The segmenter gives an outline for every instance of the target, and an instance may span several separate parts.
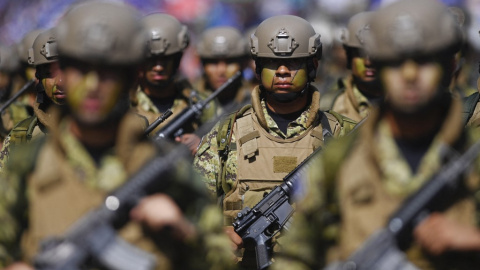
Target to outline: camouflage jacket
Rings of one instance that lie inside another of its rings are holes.
[[[115,146],[103,152],[96,162],[84,147],[69,130],[70,119],[66,116],[57,127],[51,130],[51,136],[33,142],[23,149],[18,149],[12,157],[0,181],[0,266],[5,266],[13,261],[22,259],[28,262],[34,253],[30,249],[36,249],[35,243],[42,239],[35,228],[45,231],[51,236],[61,236],[75,220],[86,212],[85,204],[90,204],[92,208],[97,206],[94,202],[102,201],[103,196],[119,186],[156,154],[156,149],[143,135],[144,125],[139,124],[138,116],[128,113],[120,124]],[[163,191],[174,199],[187,218],[196,226],[198,234],[194,239],[189,239],[181,243],[166,235],[161,234],[162,238],[155,241],[150,237],[141,236],[142,230],[138,224],[130,222],[119,230],[119,234],[139,247],[156,255],[159,264],[156,269],[226,269],[231,267],[230,243],[222,232],[222,218],[216,206],[212,204],[207,194],[202,181],[189,168],[188,162],[180,159],[170,173],[173,182]],[[58,201],[47,211],[49,215],[42,215],[37,204],[30,204],[31,198],[38,198],[42,191],[34,187],[59,180],[55,185],[47,185],[49,192],[42,197],[46,198],[56,193],[55,189],[72,184],[80,188],[72,194],[62,191],[65,202]],[[58,215],[52,229],[50,218],[67,210],[67,215]],[[165,145],[159,152],[164,152],[170,148]]]
[[[33,109],[34,111],[34,115],[25,119],[21,121],[13,128],[5,139],[2,148],[0,152],[0,172],[2,171],[10,155],[11,148],[20,143],[25,143],[37,138],[44,137],[50,127],[51,123],[50,115],[42,105],[38,103],[36,103]]]
[[[342,81],[344,86],[338,90],[337,95],[334,99],[330,109],[351,119],[357,121],[361,120],[367,116],[371,105],[367,98],[363,95],[353,83],[352,75],[350,77]]]
[[[181,111],[192,104],[208,97],[208,93],[200,93],[194,90],[186,80],[180,80],[174,84],[177,91],[177,95],[174,101],[171,109],[173,113],[168,119],[157,127],[153,132],[153,133],[159,130],[178,115]],[[136,110],[138,114],[145,116],[150,124],[158,118],[162,114],[152,101],[143,91],[139,86],[132,101],[132,105]],[[184,129],[186,133],[190,133],[197,129],[201,125],[216,116],[217,110],[217,106],[215,102],[211,102],[203,111],[199,118]]]
[[[222,194],[220,176],[221,172],[220,167],[220,159],[218,145],[218,136],[221,120],[208,134],[204,136],[194,159],[194,169],[204,176],[208,189],[216,196]],[[318,112],[318,97],[318,92],[315,88],[315,94],[310,108],[305,111],[294,121],[289,123],[286,134],[283,133],[267,111],[265,101],[261,99],[260,105],[268,127],[268,133],[277,138],[287,139],[295,137],[305,133],[308,127],[307,123],[309,120],[310,111]],[[227,171],[225,180],[226,184],[231,187],[234,185],[237,177],[237,156],[236,149],[231,149],[227,154],[225,169]],[[339,136],[342,136],[354,127],[355,122],[345,117]],[[253,99],[253,95],[258,95],[259,91],[258,85],[252,93],[252,102],[258,102]],[[234,144],[236,141],[235,135],[232,134],[230,144]]]
[[[378,111],[374,111],[356,135],[342,138],[332,143],[322,154],[317,166],[312,166],[307,179],[306,195],[302,201],[298,203],[293,223],[285,240],[289,245],[284,246],[284,253],[278,256],[272,269],[321,269],[330,262],[345,259],[361,246],[364,241],[374,232],[384,227],[389,217],[402,203],[405,198],[417,190],[442,167],[442,152],[445,146],[458,147],[459,139],[462,146],[455,150],[465,151],[479,136],[473,131],[468,131],[465,141],[461,116],[461,106],[459,101],[454,101],[444,123],[420,161],[417,172],[413,172],[394,140],[386,120],[379,115]],[[473,260],[461,260],[441,257],[430,257],[414,242],[406,252],[409,260],[421,269],[475,269],[471,264]],[[471,197],[460,200],[445,211],[446,217],[465,224],[479,224],[475,205],[479,203]],[[478,179],[480,166],[477,162],[475,171],[465,179],[473,194],[478,194]]]

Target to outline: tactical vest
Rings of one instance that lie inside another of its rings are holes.
[[[380,172],[372,160],[370,145],[366,143],[359,143],[351,152],[349,156],[342,164],[337,172],[338,176],[336,182],[338,192],[336,196],[341,200],[342,225],[340,228],[338,245],[337,250],[330,250],[329,260],[336,258],[345,259],[361,246],[364,241],[376,231],[382,229],[392,213],[401,206],[405,198],[390,194],[385,188]],[[462,267],[457,260],[455,268],[453,268],[450,259],[425,260],[426,255],[416,243],[406,251],[407,258],[421,269],[456,269],[471,269]],[[448,218],[466,225],[475,224],[475,202],[471,199],[465,199],[456,203],[445,212]]]
[[[29,111],[31,108],[18,102],[13,102],[7,109],[2,112],[1,117],[0,136],[6,136],[10,132],[15,125],[26,118],[30,117],[33,114]]]
[[[22,143],[29,142],[33,137],[34,132],[40,134],[40,133],[44,134],[45,133],[41,132],[39,127],[38,126],[38,119],[36,115],[33,116],[28,118],[20,122],[11,130],[10,135],[10,144],[12,145],[16,145]]]
[[[284,177],[306,158],[318,147],[323,147],[326,138],[339,133],[341,126],[337,118],[341,116],[319,111],[317,118],[309,128],[299,136],[287,139],[278,138],[268,133],[259,123],[251,107],[247,106],[220,126],[218,138],[220,157],[225,157],[229,148],[237,149],[237,178],[232,189],[228,189],[225,180],[225,160],[221,161],[221,169],[220,176],[224,194],[223,207],[225,225],[231,225],[238,212],[246,206],[252,207],[277,185],[281,184]],[[235,144],[231,143],[231,132],[237,137]],[[232,126],[231,123],[235,123],[231,131],[227,128]]]
[[[36,161],[33,171],[27,175],[27,179],[29,206],[28,217],[29,225],[28,229],[22,236],[21,245],[25,261],[31,261],[38,250],[41,241],[50,238],[63,236],[71,226],[89,211],[99,206],[109,191],[90,187],[81,180],[82,177],[68,161],[56,141],[48,141],[40,147],[32,161]],[[152,239],[145,237],[141,226],[137,223],[130,222],[118,231],[119,236],[131,244],[155,255],[157,259],[157,269],[175,269],[168,257],[157,249]],[[126,146],[124,150],[129,150],[129,163],[122,166],[127,175],[136,171],[151,158],[154,150],[150,143],[140,143],[132,147]],[[135,115],[132,121],[139,125],[138,116]],[[52,164],[55,164],[56,168],[52,170]],[[122,128],[123,132],[129,128]],[[35,145],[40,142],[36,141]],[[122,163],[124,162],[120,157]]]

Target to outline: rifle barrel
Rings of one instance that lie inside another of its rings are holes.
[[[21,95],[26,92],[35,81],[35,79],[31,79],[16,93],[0,107],[0,113],[1,113],[7,108]]]

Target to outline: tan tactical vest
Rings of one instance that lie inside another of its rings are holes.
[[[270,192],[275,186],[281,184],[284,177],[294,169],[318,147],[324,146],[324,134],[328,133],[332,136],[337,133],[340,128],[338,121],[334,116],[328,113],[322,113],[321,120],[317,119],[302,135],[287,139],[277,138],[270,134],[260,125],[256,116],[251,108],[244,113],[242,117],[237,118],[233,130],[236,139],[237,157],[237,178],[233,188],[227,192],[223,201],[223,210],[225,217],[225,225],[230,225],[239,211],[245,207],[252,207],[262,199],[266,193]]]
[[[110,190],[104,191],[87,186],[82,180],[82,176],[78,174],[65,157],[58,141],[48,141],[39,152],[35,169],[29,176],[27,181],[29,200],[29,227],[22,237],[22,248],[25,261],[31,261],[36,253],[42,240],[52,237],[60,237],[65,234],[72,224],[87,213],[101,204],[105,196]],[[119,138],[116,145],[123,145],[117,152],[127,174],[134,174],[153,154],[152,145],[147,143],[132,145],[129,138]],[[131,222],[117,232],[121,237],[128,242],[148,252],[155,254],[158,264],[156,269],[174,269],[167,257],[157,249],[154,242],[144,236],[142,228],[139,224]],[[120,129],[126,132],[133,127],[141,125],[140,132],[144,130],[144,123],[139,120],[138,115],[129,119],[131,125]],[[56,164],[54,169],[51,165]]]
[[[365,240],[375,232],[383,228],[392,213],[400,207],[406,197],[393,194],[386,189],[382,174],[372,153],[373,135],[368,131],[373,130],[371,121],[365,128],[359,139],[364,139],[356,144],[347,157],[341,164],[336,173],[336,182],[331,184],[336,186],[342,220],[339,233],[338,246],[330,250],[328,261],[342,260],[346,259],[357,249],[361,247]],[[451,257],[436,258],[427,260],[427,255],[421,250],[420,246],[414,243],[406,252],[408,260],[415,264],[421,269],[474,269],[467,265],[472,261],[466,260],[454,261],[452,266]],[[466,225],[476,226],[475,209],[475,199],[468,198],[457,202],[445,212],[447,218]],[[472,188],[478,185],[479,177],[472,172],[466,181]],[[461,121],[457,121],[453,129],[460,130]],[[455,255],[457,260],[459,255]],[[467,264],[466,268],[463,263]]]

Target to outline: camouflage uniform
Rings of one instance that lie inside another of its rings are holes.
[[[36,140],[25,153],[19,149],[11,159],[1,183],[0,218],[2,222],[0,232],[0,261],[2,266],[14,259],[30,260],[34,254],[40,240],[53,235],[61,236],[70,227],[72,223],[101,202],[103,197],[123,183],[155,154],[155,147],[143,137],[144,126],[140,124],[136,115],[127,114],[121,122],[115,146],[103,153],[97,164],[90,154],[69,130],[70,118],[64,117],[58,126],[51,129],[51,135],[43,140]],[[197,238],[180,243],[168,237],[162,238],[162,242],[153,244],[153,239],[142,236],[140,225],[130,222],[118,232],[128,241],[156,255],[159,263],[157,269],[228,269],[230,244],[223,234],[221,226],[221,217],[215,205],[211,203],[199,179],[191,170],[186,170],[189,164],[180,160],[177,167],[172,170],[175,180],[164,192],[172,197],[186,215],[195,225],[199,233]],[[58,165],[59,170],[51,170],[51,163]],[[163,153],[167,149],[166,145],[160,149]]]
[[[456,143],[461,142],[460,151],[465,151],[467,147],[475,141],[474,137],[479,137],[471,132],[467,133],[467,140],[462,142],[464,133],[461,118],[461,103],[454,99],[441,129],[436,135],[420,162],[417,172],[413,173],[399,149],[384,118],[380,117],[378,111],[372,112],[371,116],[355,136],[349,136],[334,142],[325,150],[318,165],[311,168],[308,179],[307,193],[304,199],[298,203],[294,221],[285,240],[289,245],[284,247],[284,253],[278,257],[273,269],[317,269],[324,266],[325,261],[329,262],[346,259],[354,251],[374,232],[384,227],[390,214],[400,206],[405,198],[417,190],[442,167],[441,152],[444,146],[456,147]],[[421,269],[474,269],[472,261],[458,256],[453,261],[451,257],[427,257],[415,242],[406,252],[408,259]],[[475,199],[466,198],[457,202],[446,211],[446,216],[464,224],[479,224],[475,216]],[[474,191],[478,190],[478,168],[466,180],[468,187]]]
[[[221,122],[219,122],[203,139],[194,160],[194,168],[202,174],[210,191],[216,196],[218,193],[223,194],[222,185],[226,184],[230,188],[224,188],[229,190],[235,185],[236,177],[237,152],[234,146],[228,153],[227,161],[225,167],[226,172],[225,183],[220,183],[220,159],[218,149],[217,135],[218,135]],[[266,108],[265,101],[261,99],[260,105],[268,127],[267,132],[276,138],[287,139],[302,135],[308,128],[307,123],[312,116],[310,113],[316,106],[318,109],[318,100],[315,104],[311,104],[309,108],[300,115],[295,121],[290,123],[287,130],[287,135],[280,130],[275,122],[268,113]],[[334,133],[335,136],[342,136],[354,127],[355,123],[349,119],[344,118],[341,129],[337,129],[338,133]],[[232,133],[230,144],[236,144],[235,133]],[[259,91],[258,85],[251,95],[259,96]],[[313,117],[317,117],[316,112]],[[318,93],[317,89],[313,90]],[[252,103],[257,102],[252,100]]]
[[[181,80],[175,83],[177,95],[171,109],[173,113],[169,118],[152,131],[152,134],[159,130],[178,115],[181,111],[200,100],[205,99],[209,95],[206,93],[199,93],[190,86],[190,83],[185,80]],[[145,116],[150,124],[163,114],[159,110],[148,96],[139,87],[136,92],[135,98],[132,99],[132,105],[136,110],[138,114]],[[202,124],[216,116],[217,106],[214,102],[211,102],[203,111],[199,119],[188,126],[184,128],[186,133],[190,133],[194,131]]]
[[[289,172],[285,168],[289,168],[297,166],[302,160],[295,157],[295,164],[284,164],[283,170],[274,164],[262,164],[267,167],[264,173],[250,168],[253,174],[261,178],[249,182],[243,195],[241,205],[236,202],[237,189],[243,190],[238,177],[239,159],[239,148],[242,148],[242,153],[246,153],[247,142],[239,143],[237,131],[233,126],[242,126],[237,119],[248,117],[249,114],[253,114],[255,119],[264,118],[267,129],[261,133],[266,132],[276,139],[267,139],[273,142],[281,142],[284,147],[297,145],[298,141],[304,139],[309,140],[307,134],[312,134],[317,127],[322,128],[322,124],[328,124],[334,137],[341,136],[351,130],[356,123],[351,120],[344,118],[337,119],[338,115],[334,116],[328,113],[319,114],[318,107],[318,90],[312,87],[313,94],[312,103],[296,120],[290,123],[285,134],[280,130],[275,122],[267,112],[265,101],[260,99],[260,91],[258,85],[252,92],[253,111],[249,105],[236,114],[235,122],[231,128],[231,137],[230,142],[224,142],[221,134],[225,132],[226,122],[219,122],[203,139],[194,160],[194,169],[204,176],[206,183],[212,194],[222,200],[224,215],[224,225],[229,226],[233,221],[233,217],[244,207],[252,207],[261,200],[263,194],[270,191],[274,186],[279,184],[278,178],[282,178]],[[308,142],[306,147],[310,149],[297,149],[298,153],[305,151],[305,155],[310,154],[316,148]],[[260,158],[259,154],[262,150],[255,152],[254,158],[259,160],[270,159],[268,156]],[[251,258],[242,258],[247,263],[243,266],[249,267]],[[226,144],[230,147],[224,154],[221,148]],[[275,178],[260,180],[269,175],[273,172]],[[274,159],[281,155],[270,153]],[[317,147],[323,146],[323,138]],[[260,141],[257,146],[264,147]],[[240,134],[240,138],[246,137]]]
[[[337,95],[333,101],[331,109],[332,110],[351,119],[356,121],[360,121],[367,116],[371,105],[369,101],[360,91],[353,83],[352,76],[342,81],[342,86],[344,87],[339,87],[339,91],[336,91]]]
[[[25,119],[21,121],[13,128],[5,139],[2,148],[0,152],[0,172],[2,171],[10,155],[10,151],[11,147],[16,145],[22,143],[28,142],[34,139],[40,138],[44,136],[50,128],[52,124],[51,121],[51,115],[46,112],[44,106],[37,102],[34,106],[34,115]]]

